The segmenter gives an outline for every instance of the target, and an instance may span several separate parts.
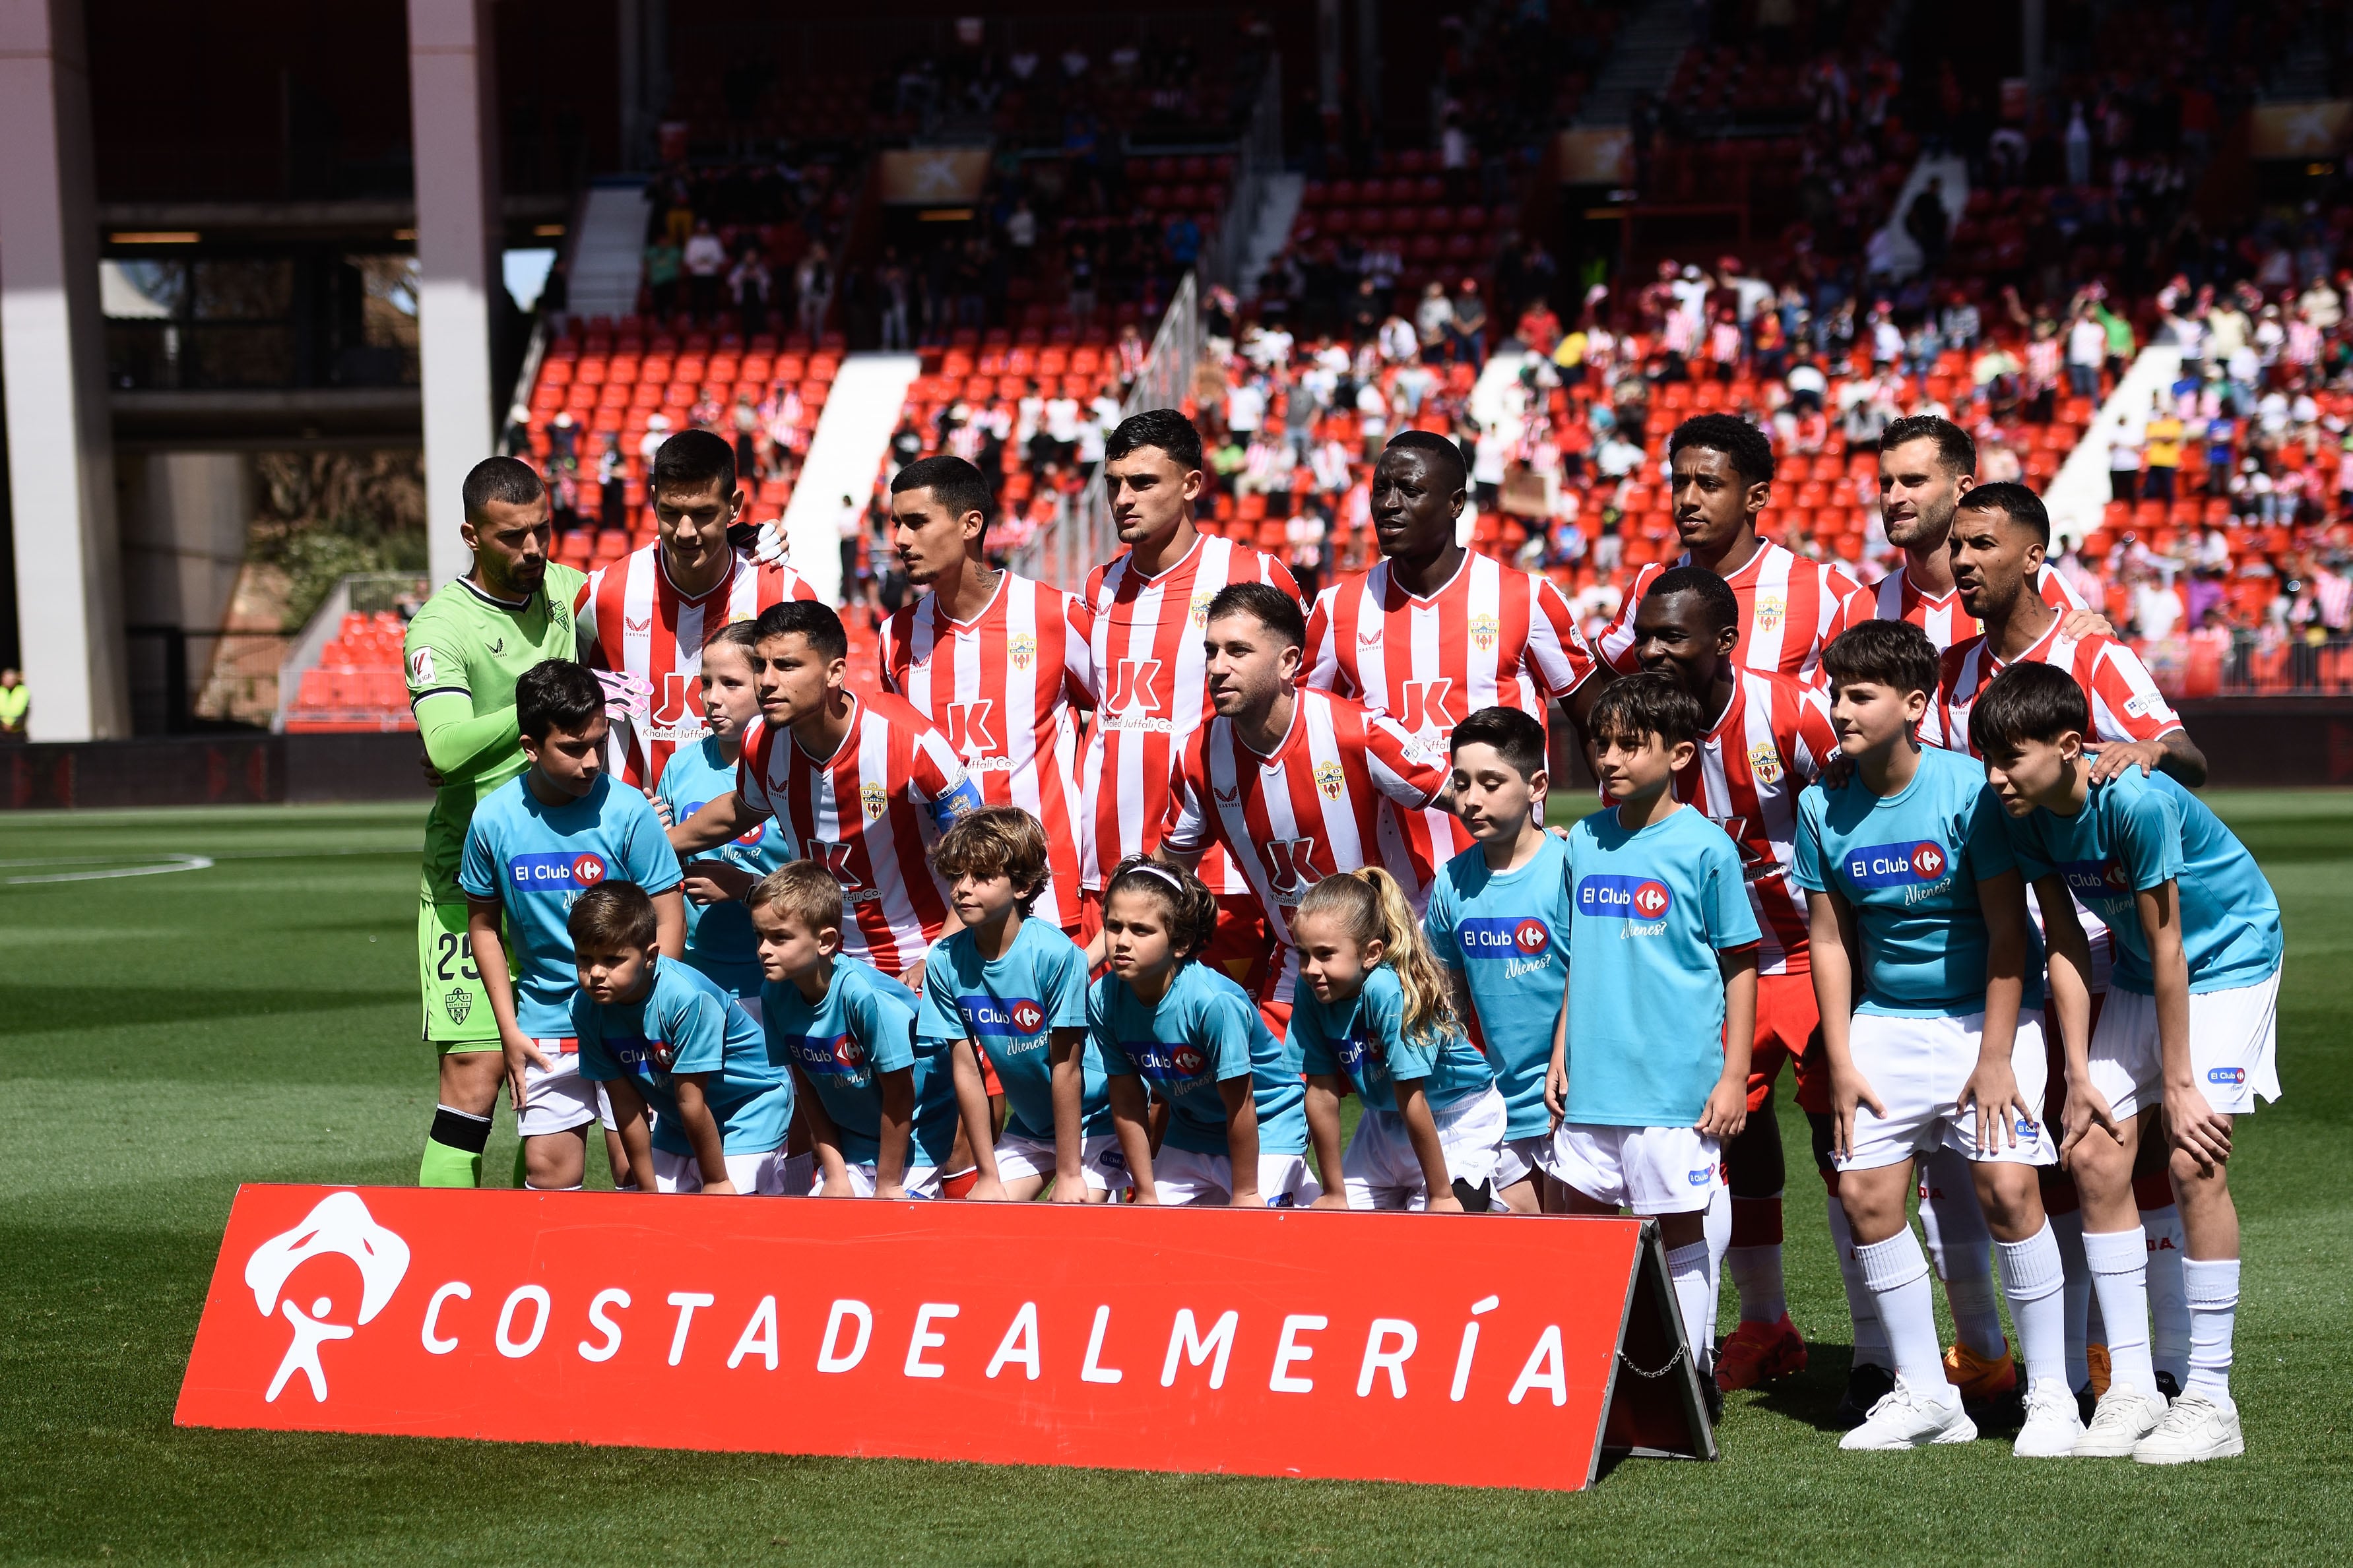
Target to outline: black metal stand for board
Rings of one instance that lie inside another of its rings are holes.
[[[1645,1219],[1633,1268],[1588,1485],[1604,1455],[1713,1460],[1720,1457],[1707,1410],[1696,1360],[1687,1342],[1657,1221]]]

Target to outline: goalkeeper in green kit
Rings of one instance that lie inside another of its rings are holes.
[[[480,984],[468,933],[468,901],[456,879],[475,805],[524,769],[513,699],[517,678],[544,659],[576,658],[574,608],[586,580],[581,572],[549,560],[551,505],[540,477],[523,462],[501,457],[479,463],[464,479],[462,538],[474,555],[470,572],[436,592],[407,626],[404,650],[407,686],[427,761],[441,781],[426,827],[418,925],[424,1038],[439,1052],[438,1104],[419,1169],[425,1186],[477,1186],[504,1066],[498,1026]]]

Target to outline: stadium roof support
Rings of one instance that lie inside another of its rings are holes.
[[[491,382],[492,287],[501,287],[492,35],[488,0],[406,0],[419,276],[418,301],[427,529],[431,577],[437,584],[469,571],[471,563],[459,537],[465,473],[493,450],[494,416]]]
[[[4,369],[22,660],[31,692],[30,735],[36,741],[78,742],[128,734],[129,710],[121,628],[121,569],[111,435],[105,384],[86,29],[80,0],[28,0],[0,8],[0,369]]]

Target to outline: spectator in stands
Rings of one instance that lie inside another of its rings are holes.
[[[1454,359],[1476,369],[1483,365],[1485,336],[1488,324],[1488,317],[1476,278],[1464,278],[1452,306],[1452,319],[1448,327],[1450,348]]]
[[[765,331],[772,274],[762,253],[756,247],[745,246],[728,278],[728,287],[738,313],[740,332],[746,342]]]
[[[794,271],[798,329],[814,344],[821,338],[834,288],[834,276],[827,248],[821,241],[811,245]]]
[[[1434,361],[1449,350],[1455,312],[1442,280],[1432,279],[1426,287],[1416,310],[1415,327],[1422,354],[1426,359]]]
[[[895,247],[886,247],[876,278],[880,312],[880,347],[884,351],[907,351],[913,346],[910,315],[913,279]]]
[[[682,252],[677,241],[665,229],[647,246],[644,256],[644,273],[652,311],[657,318],[667,319],[676,312],[679,283],[682,262]]]
[[[2067,339],[2066,365],[2073,396],[2097,399],[2101,390],[2101,372],[2107,347],[2107,331],[2087,305],[2079,305],[2073,314]]]
[[[683,248],[682,263],[690,283],[691,308],[697,323],[709,323],[717,314],[722,277],[727,266],[726,249],[707,218],[698,219],[693,233]]]
[[[2119,413],[2110,427],[2108,455],[2112,500],[2130,503],[2138,499],[2141,456],[2141,437],[2133,426],[2128,415]]]
[[[1552,355],[1562,335],[1561,323],[1544,295],[1533,297],[1518,321],[1514,334],[1525,349],[1548,358]]]
[[[2176,496],[2176,476],[2179,466],[2185,430],[2183,423],[2162,394],[2152,394],[2152,410],[2143,430],[2146,471],[2142,493],[2147,499],[2171,503]]]

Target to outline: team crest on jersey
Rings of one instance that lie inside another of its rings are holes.
[[[1337,761],[1326,761],[1317,764],[1314,771],[1314,782],[1320,793],[1328,800],[1338,800],[1344,792],[1345,785],[1344,770]]]
[[[1778,630],[1785,618],[1787,608],[1787,597],[1778,594],[1759,595],[1756,602],[1755,622],[1760,631],[1770,633]]]
[[[462,1026],[470,1013],[471,993],[462,987],[453,986],[443,997],[444,1012],[454,1026]]]
[[[869,820],[880,820],[887,810],[888,800],[886,793],[881,784],[870,782],[861,785],[860,794],[863,809]]]
[[[1204,592],[1194,595],[1190,602],[1189,613],[1191,623],[1196,629],[1205,628],[1208,607],[1214,597],[1213,594]]]
[[[1777,784],[1782,776],[1783,768],[1777,748],[1760,742],[1752,747],[1747,755],[1753,778],[1760,784],[1768,786]]]
[[[1029,634],[1019,634],[1013,637],[1007,645],[1008,660],[1016,670],[1026,672],[1031,668],[1037,654],[1037,640]]]
[[[1482,614],[1472,617],[1469,624],[1469,633],[1473,645],[1482,652],[1490,650],[1494,647],[1500,633],[1500,626],[1496,617]]]

